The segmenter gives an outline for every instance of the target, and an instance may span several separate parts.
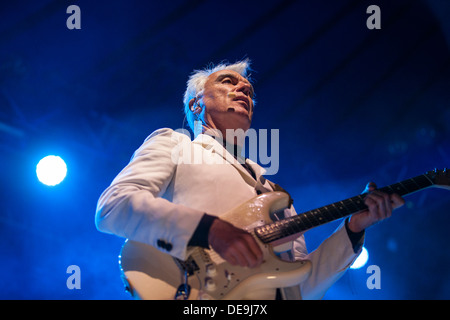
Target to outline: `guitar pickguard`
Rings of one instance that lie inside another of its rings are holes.
[[[183,280],[184,271],[189,271],[188,284],[192,287],[189,299],[241,299],[256,290],[261,290],[292,286],[300,283],[306,279],[310,271],[310,261],[299,261],[291,262],[281,260],[273,251],[271,245],[262,243],[255,237],[260,245],[264,255],[264,261],[259,267],[251,269],[232,265],[224,260],[213,250],[194,248],[186,261],[181,262],[166,254],[150,246],[138,242],[128,241],[122,250],[122,257],[127,256],[126,260],[122,259],[121,264],[128,282],[135,282],[130,279],[139,277],[139,281],[147,283],[152,289],[139,290],[137,285],[132,286],[134,294],[143,299],[172,299]],[[246,203],[232,211],[221,216],[221,218],[241,228],[251,232],[253,228],[271,222],[270,213],[285,208],[289,202],[288,196],[284,193],[274,193],[250,203]],[[165,293],[163,298],[161,292]],[[158,294],[154,293],[159,290]]]

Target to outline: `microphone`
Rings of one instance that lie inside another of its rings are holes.
[[[235,99],[237,95],[236,94],[235,92],[230,92],[226,95],[230,98],[233,99]],[[227,112],[235,112],[235,108],[230,106],[229,108],[228,106]]]

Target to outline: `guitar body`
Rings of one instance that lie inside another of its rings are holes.
[[[185,262],[181,261],[148,245],[133,241],[126,241],[121,252],[120,263],[124,280],[133,297],[140,299],[174,299],[179,286],[184,283],[186,275],[191,289],[188,299],[250,299],[256,291],[293,286],[302,283],[309,276],[311,269],[311,264],[308,260],[292,262],[281,260],[275,253],[271,244],[264,244],[255,236],[264,254],[264,261],[258,268],[247,268],[231,265],[220,257],[215,251],[195,247]],[[261,194],[220,217],[240,228],[244,229],[252,233],[253,228],[266,225],[272,222],[271,214],[289,206],[289,196],[281,191]]]
[[[275,254],[274,246],[286,244],[291,248],[291,241],[295,239],[303,232],[319,225],[345,217],[368,208],[364,203],[366,193],[291,217],[279,220],[270,218],[276,213],[289,207],[289,195],[282,192],[269,192],[256,197],[219,217],[253,234],[264,254],[264,262],[258,267],[253,269],[234,266],[225,261],[214,251],[195,248],[191,251],[186,261],[181,261],[150,246],[128,240],[122,248],[120,261],[123,278],[130,292],[135,298],[146,299],[172,299],[176,298],[203,299],[251,299],[256,297],[252,294],[268,291],[273,293],[273,289],[294,286],[306,280],[311,271],[311,262],[306,260],[293,262],[283,261]],[[446,169],[436,170],[378,189],[389,194],[395,193],[402,196],[431,187],[450,189],[450,171]],[[190,289],[188,293],[186,283]]]

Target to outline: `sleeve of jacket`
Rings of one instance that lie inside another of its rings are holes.
[[[161,197],[172,179],[176,168],[177,159],[174,150],[179,143],[189,143],[190,139],[170,129],[159,129],[151,134],[134,154],[130,162],[118,175],[107,189],[103,192],[98,201],[95,222],[98,230],[136,241],[148,244],[162,251],[184,260],[187,255],[187,245],[204,213],[179,204],[175,204]]]
[[[294,241],[293,248],[294,258],[297,260],[306,259],[311,261],[312,265],[312,269],[309,278],[298,287],[285,288],[285,296],[289,299],[294,299],[301,296],[301,298],[307,300],[323,298],[326,292],[336,281],[340,279],[345,272],[359,255],[361,248],[355,253],[351,242],[345,227],[345,222],[343,221],[336,230],[313,251],[308,254],[304,236],[303,235]]]

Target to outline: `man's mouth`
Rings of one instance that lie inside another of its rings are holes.
[[[243,96],[239,96],[235,98],[234,97],[233,101],[237,101],[244,105],[246,110],[249,111],[249,102],[248,98],[247,98]]]

